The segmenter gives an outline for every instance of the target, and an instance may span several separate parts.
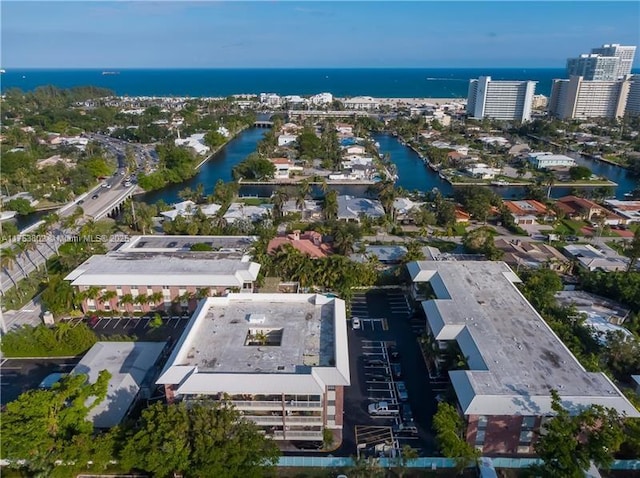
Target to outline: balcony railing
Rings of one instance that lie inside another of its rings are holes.
[[[275,400],[271,401],[233,401],[231,402],[237,409],[265,409],[282,410],[283,402],[280,400]],[[285,401],[284,404],[287,409],[295,409],[299,408],[306,409],[322,409],[324,404],[320,401],[306,402],[308,401]]]
[[[272,437],[276,440],[282,440],[286,439],[288,440],[297,439],[318,440],[322,440],[322,431],[294,431],[296,430],[284,432],[280,431],[273,432]]]

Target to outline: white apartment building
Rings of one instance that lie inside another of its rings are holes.
[[[549,107],[549,114],[562,119],[581,119],[602,117],[607,118],[623,117],[631,84],[630,76],[622,80],[608,81],[589,81],[580,76],[574,76],[569,79],[554,79]]]
[[[501,120],[529,121],[531,113],[536,82],[532,81],[493,81],[490,76],[483,76],[476,79],[470,80],[467,105],[467,114],[473,118],[489,118]]]
[[[611,56],[603,56],[596,54],[583,54],[576,58],[571,58],[567,60],[567,76],[581,76],[585,79],[591,81],[610,81],[617,80],[620,63],[619,58]]]
[[[636,50],[636,46],[625,46],[618,44],[606,44],[597,48],[593,48],[591,52],[594,54],[605,56],[617,57],[619,60],[618,69],[616,74],[616,78],[620,78],[631,73],[634,58]]]
[[[333,101],[333,96],[331,93],[325,92],[326,93],[321,93],[311,96],[310,101],[313,105],[324,105],[331,104]]]
[[[297,440],[322,441],[324,429],[338,431],[342,429],[344,387],[350,386],[350,374],[345,305],[343,300],[319,294],[230,294],[226,297],[210,298],[201,302],[175,347],[156,383],[164,386],[167,401],[198,400],[205,397],[215,400],[228,400],[250,420],[275,440]]]
[[[581,76],[588,81],[610,81],[619,79],[631,73],[636,47],[634,46],[623,46],[619,44],[606,44],[599,47],[593,48],[590,54],[583,54],[576,58],[571,58],[567,60],[567,76]]]
[[[259,100],[260,98],[260,103],[263,104],[270,106],[280,106],[282,101],[280,96],[278,94],[274,93],[260,93]]]
[[[550,152],[533,152],[528,154],[528,161],[537,169],[559,167],[571,167],[576,166],[576,162],[573,158],[559,154],[554,154]]]
[[[635,75],[631,77],[631,82],[628,95],[625,113],[630,116],[640,116],[640,75]]]
[[[413,282],[412,292],[415,299],[420,300],[426,317],[427,335],[433,350],[445,350],[448,343],[456,342],[467,362],[468,370],[446,370],[456,397],[458,407],[465,419],[467,442],[486,455],[528,455],[533,453],[536,433],[553,412],[550,390],[557,390],[563,405],[573,415],[592,405],[609,407],[629,417],[640,417],[640,413],[604,373],[587,371],[515,286],[521,280],[504,262],[482,261],[419,261],[407,263],[407,270]],[[427,361],[430,375],[445,373],[444,359],[440,357]],[[429,282],[428,290],[419,284]],[[435,299],[427,300],[427,291]]]

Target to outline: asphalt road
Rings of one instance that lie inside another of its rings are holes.
[[[56,372],[61,372],[66,373],[70,372],[80,359],[78,356],[74,358],[38,359],[4,359],[0,364],[0,403],[4,406],[5,404],[14,400],[22,393],[29,390],[37,388],[41,381],[50,374]]]

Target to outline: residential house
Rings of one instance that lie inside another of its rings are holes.
[[[425,203],[421,202],[415,202],[408,198],[400,197],[394,200],[393,206],[394,212],[394,216],[396,220],[404,223],[409,222],[413,222],[412,212],[420,208]]]
[[[640,223],[640,200],[634,200],[624,201],[612,199],[609,199],[604,201],[607,206],[612,210],[612,212],[624,219],[623,224]]]
[[[238,221],[246,221],[255,222],[266,218],[271,215],[272,206],[271,204],[251,205],[247,205],[243,203],[232,203],[223,217],[228,224],[233,224]]]
[[[338,198],[338,213],[337,218],[340,220],[360,222],[362,217],[367,217],[372,219],[384,217],[385,213],[384,209],[380,201],[359,197],[355,197],[348,195],[340,195]]]
[[[564,247],[565,253],[570,257],[575,260],[580,267],[590,271],[600,270],[605,272],[620,271],[624,271],[628,268],[629,258],[620,255],[609,249],[605,250],[598,249],[590,244],[584,245],[580,244],[568,245]]]
[[[322,218],[323,209],[320,201],[305,199],[301,209],[296,199],[289,199],[282,204],[282,211],[283,215],[295,213],[300,213],[303,220],[318,220]]]
[[[534,168],[538,169],[562,167],[572,167],[577,165],[576,161],[572,158],[565,155],[558,154],[554,154],[550,152],[530,152],[527,158]]]
[[[498,168],[491,167],[483,163],[477,163],[464,168],[471,177],[479,179],[493,179],[497,175],[502,174],[502,169]]]
[[[522,267],[529,268],[547,268],[559,272],[567,272],[571,267],[570,261],[559,251],[550,245],[539,243],[534,243],[517,239],[512,240],[498,239],[495,242],[495,246],[504,252],[502,260],[517,271]]]
[[[335,127],[337,132],[342,135],[349,135],[349,136],[353,135],[353,125],[346,123],[337,123]]]
[[[217,204],[208,204],[200,206],[190,200],[188,200],[173,204],[173,209],[160,212],[160,215],[164,218],[174,221],[177,216],[188,217],[192,216],[199,210],[208,217],[215,216],[221,208],[221,206]]]
[[[175,146],[182,146],[189,147],[195,150],[198,155],[204,155],[210,151],[210,148],[206,145],[204,140],[205,134],[203,133],[199,133],[197,134],[193,134],[186,138],[178,138],[174,140]]]
[[[291,160],[287,158],[270,158],[269,161],[275,166],[276,170],[274,177],[276,179],[290,178],[290,171],[302,171],[305,169],[301,166],[298,166]]]
[[[324,258],[333,253],[332,247],[328,243],[324,242],[322,234],[314,231],[310,231],[302,232],[298,230],[284,236],[279,236],[272,239],[267,246],[267,253],[274,254],[278,248],[286,244],[290,245],[294,248],[306,255],[312,258]]]
[[[518,225],[531,225],[536,223],[538,219],[545,221],[551,220],[555,217],[555,213],[541,202],[534,200],[518,200],[516,201],[504,201],[504,204],[514,218],[514,222]]]
[[[283,133],[278,136],[278,145],[279,147],[291,145],[297,141],[298,134],[289,134]]]
[[[609,211],[602,206],[590,200],[570,195],[558,199],[556,204],[569,218],[574,219],[590,221],[595,221],[602,218],[605,225],[613,225],[625,223],[624,217],[619,216]]]
[[[343,100],[343,104],[346,109],[359,110],[369,110],[378,109],[380,104],[378,100],[368,96],[358,96],[356,97],[350,98]]]

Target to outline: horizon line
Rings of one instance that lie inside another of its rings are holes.
[[[323,66],[303,67],[289,66],[267,67],[256,66],[254,67],[200,67],[196,66],[144,67],[124,67],[110,66],[100,67],[96,66],[86,67],[68,67],[34,66],[25,67],[15,66],[1,66],[0,68],[7,70],[68,70],[102,71],[149,70],[323,70],[327,69],[336,70],[359,70],[364,69],[387,70],[413,70],[436,69],[446,69],[450,70],[459,69],[564,69],[566,67],[548,66],[430,66],[391,66],[387,67],[375,66],[359,66],[355,67],[339,66]],[[640,70],[640,67],[633,69]]]

